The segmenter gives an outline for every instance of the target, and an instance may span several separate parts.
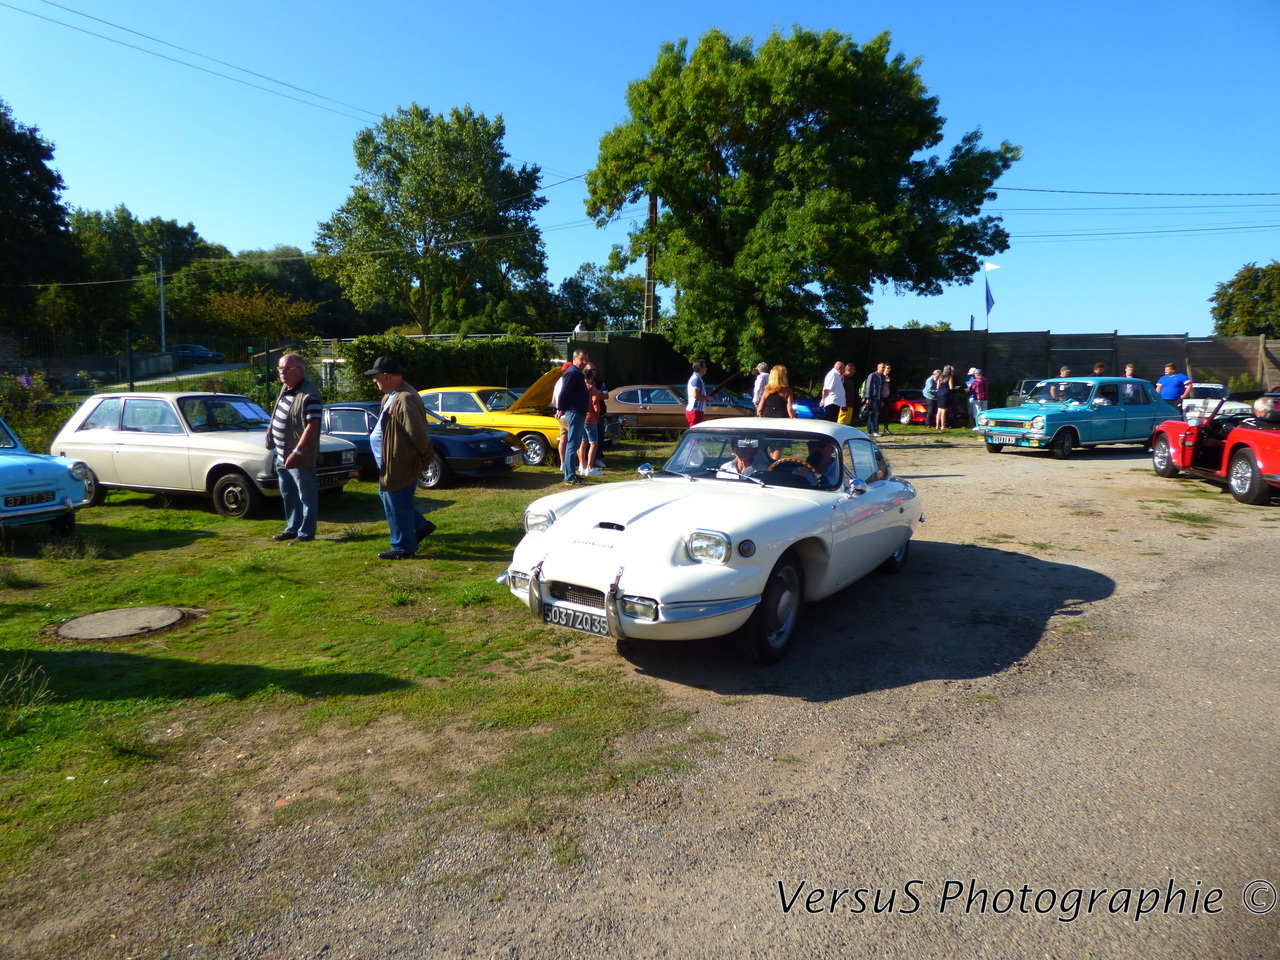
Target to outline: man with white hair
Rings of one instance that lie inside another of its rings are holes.
[[[768,364],[762,361],[756,365],[757,376],[755,378],[753,390],[753,406],[758,408],[769,378],[769,368]]]

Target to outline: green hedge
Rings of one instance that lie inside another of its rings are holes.
[[[533,337],[509,336],[491,339],[429,340],[393,335],[364,336],[339,345],[338,352],[347,362],[346,391],[361,399],[377,399],[381,395],[370,378],[364,375],[378,357],[391,356],[400,362],[407,382],[417,389],[465,385],[526,387],[545,373],[549,365],[562,358],[555,343]]]

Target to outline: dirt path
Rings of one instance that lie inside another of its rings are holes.
[[[988,455],[967,438],[953,445],[897,439],[886,447],[896,468],[922,488],[929,516],[904,574],[871,579],[806,610],[799,648],[775,668],[746,668],[720,643],[649,646],[627,655],[632,676],[658,685],[691,716],[707,752],[690,773],[590,800],[569,829],[581,859],[557,867],[548,836],[511,842],[470,827],[427,835],[411,804],[371,812],[367,831],[329,820],[266,833],[218,872],[198,877],[163,902],[103,956],[420,958],[821,957],[1280,958],[1280,912],[1253,913],[1275,899],[1256,879],[1280,885],[1280,830],[1276,826],[1280,692],[1274,562],[1280,507],[1247,508],[1205,486],[1156,479],[1144,454],[1132,448],[1087,452],[1068,462],[1021,454]]]

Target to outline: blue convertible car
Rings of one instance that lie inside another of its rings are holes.
[[[48,522],[57,536],[69,536],[74,532],[75,511],[86,505],[86,479],[89,470],[83,462],[66,458],[29,452],[4,421],[0,418],[0,527],[5,527]]]
[[[989,410],[979,416],[977,428],[984,440],[988,452],[997,453],[1007,446],[1051,451],[1059,459],[1067,459],[1077,447],[1090,447],[1103,444],[1129,443],[1147,446],[1158,424],[1178,416],[1177,411],[1158,397],[1151,383],[1135,378],[1105,377],[1069,377],[1042,380],[1020,406]]]

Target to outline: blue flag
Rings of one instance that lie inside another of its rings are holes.
[[[986,289],[985,300],[986,298],[986,310],[988,317],[995,302],[991,292],[988,279],[984,276],[984,282]]]

